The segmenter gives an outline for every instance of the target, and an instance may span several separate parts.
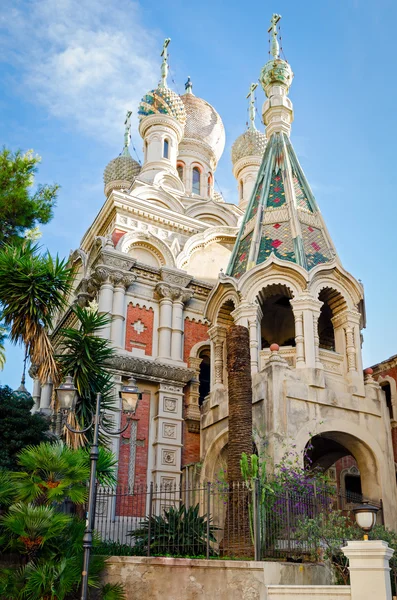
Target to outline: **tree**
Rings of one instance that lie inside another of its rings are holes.
[[[57,311],[65,307],[68,295],[72,285],[73,275],[73,269],[67,266],[66,261],[54,258],[48,253],[40,254],[39,249],[28,240],[22,244],[14,245],[6,245],[0,248],[0,299],[1,317],[6,327],[10,329],[9,337],[11,342],[24,344],[31,363],[38,366],[38,376],[41,382],[45,383],[49,377],[56,383],[58,376],[57,366],[53,354],[53,348],[47,332]]]
[[[108,324],[110,318],[106,315],[100,315],[95,305],[84,308],[76,305],[72,308],[79,321],[78,327],[63,329],[59,332],[62,337],[61,353],[56,356],[62,377],[69,374],[73,376],[74,383],[78,391],[79,399],[75,410],[77,426],[83,428],[89,424],[95,411],[96,397],[98,393],[102,394],[101,406],[102,410],[115,410],[113,394],[114,387],[112,374],[109,369],[111,359],[114,355],[114,350],[110,342],[98,335],[101,329]],[[92,434],[92,428],[84,436],[71,434],[67,429],[67,442],[75,446],[90,441]],[[105,426],[110,424],[105,416],[103,420]],[[101,442],[107,441],[106,436],[101,435]]]
[[[23,153],[19,150],[14,153],[4,147],[0,153],[0,220],[1,224],[0,235],[0,243],[12,243],[19,240],[27,230],[34,228],[39,224],[47,224],[52,218],[59,186],[55,184],[51,185],[38,185],[36,190],[33,194],[34,177],[42,158],[30,151]]]
[[[228,383],[229,416],[228,423],[228,470],[229,498],[226,517],[224,539],[228,541],[226,551],[232,552],[236,556],[249,556],[252,552],[252,547],[250,541],[249,507],[248,489],[245,485],[241,471],[240,462],[243,453],[250,454],[252,450],[252,387],[249,336],[248,328],[241,326],[233,325],[228,329],[226,339]]]
[[[49,426],[47,420],[38,414],[30,414],[34,403],[32,398],[20,398],[15,396],[13,392],[8,386],[0,387],[0,468],[13,470],[17,470],[17,454],[27,445],[35,445],[45,440]]]

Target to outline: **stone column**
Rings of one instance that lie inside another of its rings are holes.
[[[332,323],[334,328],[336,351],[344,356],[345,372],[351,387],[351,391],[365,395],[363,381],[361,366],[361,349],[359,343],[359,326],[361,317],[358,311],[348,309],[338,312],[332,319]],[[358,371],[358,364],[360,364],[360,371]]]
[[[108,269],[101,267],[97,267],[95,271],[95,278],[100,284],[98,303],[98,314],[106,314],[111,318],[113,302],[113,284],[110,279],[110,272]],[[100,337],[110,340],[111,324],[109,321],[109,324],[102,328],[99,332]]]
[[[48,379],[46,383],[42,387],[40,401],[40,412],[43,412],[45,414],[49,414],[51,410],[50,408],[52,395],[53,384],[51,380],[52,379]]]
[[[295,331],[296,353],[296,367],[298,368],[305,367],[305,349],[304,345],[303,324],[303,312],[294,312],[295,326]]]
[[[178,361],[183,361],[183,345],[184,323],[183,315],[184,303],[192,297],[193,291],[181,288],[171,288],[171,294],[173,299],[172,316],[171,348],[171,359]]]
[[[200,377],[200,367],[202,359],[198,357],[189,357],[189,368],[194,369],[195,373],[195,378],[190,381],[187,389],[186,400],[187,400],[184,417],[187,426],[188,432],[198,433],[200,430],[200,420],[201,416],[199,404],[199,400],[200,394],[199,395]]]
[[[255,303],[242,302],[231,314],[236,325],[241,325],[247,327],[249,331],[250,343],[250,351],[251,373],[257,373],[259,366],[259,339],[260,335],[259,330],[259,325],[261,321],[262,312],[259,305]]]
[[[293,309],[295,321],[296,359],[296,366],[300,368],[315,368],[320,369],[322,366],[319,360],[318,343],[318,329],[317,325],[322,303],[316,299],[306,290],[297,297],[289,301]]]
[[[32,413],[34,413],[38,411],[40,407],[41,387],[40,381],[38,378],[34,378],[33,387],[32,397],[34,401],[34,405],[32,409]]]
[[[172,312],[173,304],[170,286],[162,283],[157,285],[156,290],[160,298],[160,302],[158,336],[158,358],[170,360],[171,355],[172,318]]]
[[[342,551],[349,560],[349,566],[351,586],[351,600],[391,600],[392,598],[389,561],[394,552],[385,541],[349,541]]]
[[[124,326],[126,310],[125,303],[125,296],[126,288],[132,284],[136,280],[136,276],[132,274],[124,274],[120,272],[116,272],[111,274],[110,278],[114,286],[112,312],[111,335],[111,340],[114,346],[120,348],[124,349],[125,345],[125,337]]]
[[[213,376],[212,381],[214,381],[215,386],[224,385],[224,348],[226,337],[226,328],[219,325],[214,325],[207,331],[213,346],[213,350],[211,353],[211,357],[213,364]]]

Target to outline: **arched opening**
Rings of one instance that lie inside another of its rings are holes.
[[[304,456],[305,468],[309,470],[317,469],[327,473],[332,473],[336,489],[335,494],[340,509],[348,511],[353,503],[360,503],[364,500],[369,500],[375,502],[380,502],[381,495],[376,462],[373,452],[362,440],[348,433],[337,431],[329,431],[312,437],[306,445]]]
[[[192,193],[199,195],[200,195],[200,180],[201,176],[200,169],[197,167],[193,167],[192,172]]]
[[[261,349],[269,348],[271,344],[276,343],[280,346],[295,346],[295,322],[292,307],[290,303],[292,296],[291,290],[285,286],[280,284],[274,284],[265,288],[260,292],[258,297],[260,306],[262,311],[261,328]]]
[[[178,163],[177,165],[177,169],[178,175],[181,181],[183,182],[184,178],[184,164],[182,163]]]
[[[319,299],[323,304],[320,310],[320,315],[318,321],[318,325],[319,347],[326,350],[337,351],[335,341],[334,327],[331,319],[342,309],[345,310],[347,306],[346,302],[342,295],[337,291],[331,288],[324,288],[319,295]]]
[[[199,352],[198,357],[202,359],[200,366],[199,381],[199,406],[201,407],[205,399],[210,392],[211,382],[211,371],[210,348],[205,348]]]
[[[240,180],[239,187],[239,197],[240,201],[242,201],[244,196],[244,187],[243,182],[244,181]]]
[[[146,163],[147,157],[148,144],[146,140],[145,139],[144,146],[144,160]]]
[[[386,381],[382,382],[379,382],[382,390],[385,394],[386,404],[389,412],[390,418],[391,419],[393,419],[393,413],[392,396],[390,383]]]
[[[161,253],[155,248],[150,245],[143,242],[138,242],[131,245],[128,251],[128,255],[134,258],[139,262],[152,267],[158,268],[166,264],[165,260]]]
[[[168,139],[164,139],[163,146],[163,157],[167,159],[169,158],[169,143]]]

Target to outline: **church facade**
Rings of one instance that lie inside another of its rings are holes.
[[[265,134],[255,128],[254,84],[249,93],[250,125],[232,147],[232,165],[238,191],[238,204],[228,204],[214,189],[215,171],[225,145],[225,133],[221,117],[209,103],[194,94],[190,78],[181,97],[167,86],[169,39],[164,43],[160,84],[143,96],[138,110],[144,157],[142,166],[129,153],[131,112],[127,114],[124,146],[121,154],[107,165],[104,174],[105,202],[70,259],[77,272],[70,306],[96,301],[100,312],[111,315],[110,325],[102,331],[117,351],[113,364],[116,399],[121,385],[133,374],[143,394],[131,428],[114,444],[119,460],[119,482],[132,488],[140,484],[173,485],[193,471],[202,481],[213,480],[227,461],[228,417],[228,389],[225,340],[228,326],[233,323],[249,328],[253,393],[254,438],[257,446],[265,440],[271,463],[277,464],[288,444],[294,445],[302,460],[309,446],[312,464],[328,469],[348,456],[360,477],[363,495],[383,502],[385,525],[396,526],[396,481],[389,411],[384,392],[368,370],[364,374],[361,353],[361,331],[365,324],[364,287],[343,267],[290,140],[293,106],[288,95],[293,76],[290,65],[279,57],[275,15],[272,21],[271,58],[263,68],[259,79],[267,97],[262,110]],[[50,407],[51,382],[41,387],[36,380],[33,393],[37,407],[45,411]],[[59,318],[52,335],[57,344],[60,328],[73,325],[75,316],[70,308]]]

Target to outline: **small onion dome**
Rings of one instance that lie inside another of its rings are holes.
[[[219,160],[223,152],[225,144],[225,132],[223,123],[221,118],[217,111],[207,102],[188,91],[189,92],[181,96],[181,100],[185,106],[187,121],[186,122],[183,141],[187,141],[191,139],[199,141],[209,146],[215,157],[216,161]]]
[[[142,166],[135,160],[131,156],[128,150],[124,152],[119,156],[109,162],[104,171],[104,186],[105,195],[108,196],[110,192],[115,189],[120,189],[129,188],[139,173]]]
[[[267,88],[271,85],[278,84],[284,86],[288,90],[292,82],[294,76],[290,65],[282,59],[277,58],[267,62],[262,69],[259,79],[266,94],[267,94]]]
[[[232,146],[231,155],[233,165],[235,165],[239,159],[253,156],[258,157],[262,157],[266,146],[267,139],[265,134],[255,129],[249,129],[238,137]]]
[[[157,88],[148,92],[142,99],[138,108],[138,115],[140,122],[145,116],[156,114],[163,114],[176,118],[183,127],[186,121],[186,114],[184,106],[179,95],[167,87],[158,86]]]

